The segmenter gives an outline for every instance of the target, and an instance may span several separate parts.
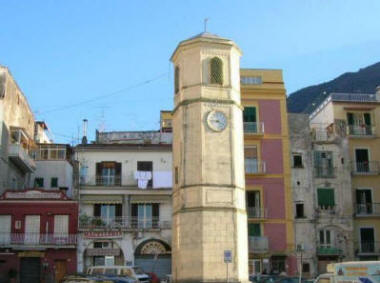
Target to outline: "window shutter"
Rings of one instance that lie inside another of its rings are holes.
[[[101,179],[103,164],[101,161],[100,163],[96,163],[96,183],[97,185],[101,185],[102,183],[102,179]]]
[[[334,190],[330,188],[328,189],[323,188],[319,188],[317,191],[318,197],[318,205],[322,208],[326,208],[335,206],[335,203]]]
[[[94,216],[96,217],[100,217],[101,215],[101,204],[94,204]]]
[[[364,117],[365,125],[371,125],[371,117],[370,113],[364,113]]]
[[[115,175],[116,179],[115,181],[115,185],[121,185],[121,163],[115,163]]]
[[[159,216],[159,204],[157,203],[153,203],[152,206],[152,215],[154,218],[158,218]]]

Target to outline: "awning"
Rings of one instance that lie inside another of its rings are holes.
[[[165,203],[169,201],[170,201],[170,196],[166,195],[132,195],[130,200],[132,204],[133,203]]]
[[[82,203],[93,204],[97,203],[106,204],[121,204],[123,200],[121,195],[82,195],[80,200]]]

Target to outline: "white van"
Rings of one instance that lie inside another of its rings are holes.
[[[149,283],[150,279],[150,277],[142,271],[139,267],[121,266],[93,266],[88,269],[87,274],[89,275],[98,276],[102,276],[112,278],[113,276],[129,278],[133,280],[128,280],[128,282],[133,283]]]
[[[327,267],[328,273],[322,274],[318,276],[314,283],[344,283],[348,282],[353,283],[371,283],[380,282],[380,261],[359,261],[355,262],[346,262],[330,264]]]

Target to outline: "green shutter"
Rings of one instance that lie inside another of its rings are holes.
[[[319,188],[317,189],[318,199],[318,206],[322,208],[326,208],[335,206],[335,203],[334,190],[330,188]]]
[[[364,117],[365,125],[371,125],[371,117],[370,113],[364,113]]]
[[[260,224],[256,223],[249,223],[248,226],[248,234],[249,236],[253,236],[257,237],[261,236],[261,229]]]
[[[354,124],[354,120],[353,113],[347,113],[347,117],[348,123],[349,125],[353,125]]]
[[[256,122],[256,107],[245,107],[243,113],[243,121],[246,122]]]

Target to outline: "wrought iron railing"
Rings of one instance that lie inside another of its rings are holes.
[[[268,252],[269,246],[268,237],[264,236],[249,236],[248,239],[249,251],[255,253],[263,253]]]
[[[377,161],[366,161],[364,162],[353,162],[352,165],[352,173],[355,174],[359,175],[361,174],[365,175],[372,174],[380,174],[380,169],[379,162]]]
[[[264,123],[262,122],[244,122],[244,133],[249,134],[264,134]]]
[[[370,136],[374,135],[375,131],[375,127],[373,125],[369,125],[364,124],[360,125],[348,125],[348,134],[352,136]]]
[[[314,176],[317,178],[335,178],[335,176],[336,168],[331,166],[314,166]]]
[[[171,229],[171,220],[163,220],[156,217],[149,218],[129,217],[112,217],[108,218],[106,217],[102,217],[86,216],[82,215],[79,219],[79,227],[83,229]]]
[[[369,254],[380,254],[380,242],[376,241],[375,241],[361,240],[363,241],[355,242],[355,249],[356,253]]]
[[[380,215],[380,203],[357,203],[356,206],[356,215],[359,216],[367,216]]]
[[[265,174],[266,172],[266,165],[265,161],[255,159],[245,158],[245,173],[248,174]]]
[[[267,209],[265,209],[261,207],[247,207],[247,210],[248,218],[266,218],[267,216]]]
[[[77,234],[51,234],[29,233],[10,233],[0,232],[0,246],[19,245],[27,246],[28,245],[32,246],[35,245],[51,245],[58,246],[75,245],[77,242]]]

